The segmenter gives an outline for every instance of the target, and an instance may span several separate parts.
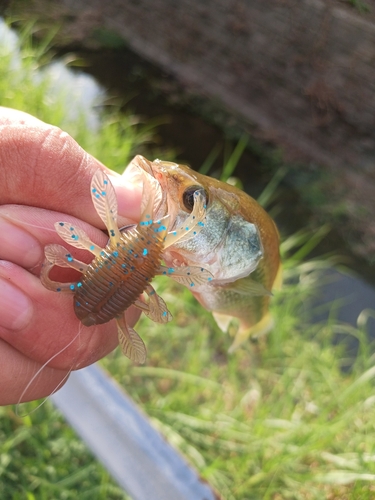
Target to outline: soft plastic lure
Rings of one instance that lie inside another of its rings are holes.
[[[197,266],[166,267],[161,264],[164,250],[174,244],[195,237],[205,225],[206,217],[206,203],[204,191],[196,191],[194,195],[194,208],[181,226],[168,233],[169,214],[155,221],[154,217],[162,196],[160,185],[157,181],[140,169],[143,180],[143,194],[140,223],[120,232],[117,223],[117,201],[115,191],[107,175],[99,169],[93,177],[91,184],[91,194],[94,207],[108,230],[109,238],[106,248],[101,248],[91,241],[84,231],[67,222],[59,222],[55,224],[56,231],[63,240],[76,248],[88,250],[95,256],[90,265],[76,260],[70,252],[61,245],[53,244],[46,246],[45,251],[46,258],[41,275],[41,281],[45,287],[52,291],[73,294],[75,314],[85,326],[105,323],[113,319],[117,322],[119,340],[123,353],[132,360],[142,364],[146,358],[146,348],[140,336],[126,322],[124,311],[131,305],[138,307],[153,321],[164,323],[170,321],[172,317],[164,301],[155,291],[150,283],[155,275],[166,275],[188,287],[199,286],[211,279],[211,273]],[[73,283],[63,283],[52,281],[49,277],[49,271],[55,266],[72,268],[82,273],[81,280]],[[148,297],[147,303],[138,298],[144,291]]]

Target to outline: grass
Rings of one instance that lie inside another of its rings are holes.
[[[0,497],[5,500],[26,500],[77,499],[124,500],[128,498],[124,493],[112,480],[107,472],[99,465],[52,405],[47,403],[41,407],[34,413],[22,419],[16,416],[12,407],[0,407]]]
[[[375,497],[375,442],[374,349],[366,334],[366,311],[361,315],[358,328],[336,323],[333,313],[325,324],[311,324],[310,304],[324,278],[323,271],[332,264],[332,259],[307,260],[310,251],[324,234],[324,227],[319,234],[311,236],[303,231],[283,240],[285,286],[273,299],[271,308],[277,325],[267,338],[246,345],[229,356],[230,338],[219,331],[210,315],[197,304],[188,290],[166,280],[157,280],[155,285],[175,316],[167,326],[155,324],[143,317],[137,327],[148,347],[148,360],[144,367],[134,366],[117,350],[101,362],[150,417],[154,424],[187,458],[226,500],[264,499],[339,500],[370,499]],[[67,499],[72,498],[111,499],[126,498],[49,402],[24,419],[17,418],[12,407],[0,408],[0,497],[4,499]],[[131,117],[108,112],[100,128],[88,130],[83,114],[74,120],[66,116],[64,96],[51,95],[49,73],[43,72],[45,80],[35,82],[35,74],[40,74],[47,60],[45,48],[34,47],[25,34],[18,69],[10,70],[10,55],[0,55],[0,104],[25,110],[68,131],[86,148],[115,170],[123,167],[134,153],[146,148],[152,137],[152,128],[138,123]],[[238,156],[247,141],[244,137],[229,157],[224,176],[231,177]],[[272,197],[272,189],[261,196],[264,203]]]
[[[328,261],[301,261],[299,257],[309,250],[311,238],[293,255],[285,259],[287,285],[275,296],[272,307],[277,326],[271,334],[259,344],[250,344],[228,356],[227,351],[232,341],[219,332],[211,316],[197,305],[189,292],[165,281],[158,283],[158,290],[170,306],[175,321],[167,327],[153,324],[142,318],[138,329],[147,341],[149,355],[146,367],[134,367],[117,351],[102,363],[151,417],[154,423],[188,458],[208,481],[228,500],[271,499],[372,498],[374,494],[372,483],[375,478],[374,430],[373,359],[363,325],[359,330],[336,324],[333,318],[325,325],[310,325],[307,305],[315,292],[322,272]],[[355,358],[347,338],[354,337],[359,343],[359,353]],[[282,247],[295,246],[295,242],[287,239]],[[342,372],[352,362],[351,371]]]

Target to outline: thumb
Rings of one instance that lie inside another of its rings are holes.
[[[139,216],[139,210],[141,194],[139,188],[133,185],[114,172],[110,172],[105,166],[82,149],[69,135],[58,128],[43,122],[25,113],[7,108],[0,108],[0,204],[22,204],[62,212],[76,217],[98,227],[102,227],[102,223],[96,213],[91,201],[90,190],[90,183],[93,175],[97,169],[103,170],[113,178],[119,205],[119,214],[126,218],[120,220],[120,224],[136,220]]]

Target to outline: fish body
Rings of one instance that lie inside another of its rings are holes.
[[[212,274],[212,280],[192,289],[192,293],[205,308],[212,312],[219,325],[223,330],[227,329],[232,318],[239,318],[239,327],[231,349],[235,348],[250,336],[265,333],[272,328],[273,322],[268,311],[272,289],[280,285],[281,273],[279,250],[279,233],[273,220],[253,198],[237,188],[228,184],[198,173],[186,166],[157,160],[149,163],[143,157],[136,157],[132,164],[137,164],[160,183],[162,195],[158,211],[159,216],[169,213],[169,230],[173,231],[175,227],[180,227],[189,216],[193,207],[193,196],[197,190],[206,194],[206,221],[204,227],[195,238],[174,243],[162,254],[167,266],[201,266]]]
[[[211,274],[200,266],[166,267],[161,264],[164,251],[170,246],[178,242],[196,237],[205,225],[206,214],[204,193],[197,191],[194,195],[193,210],[183,225],[168,232],[169,216],[154,218],[162,197],[160,184],[140,168],[136,167],[143,182],[144,190],[140,223],[120,232],[117,223],[117,201],[115,192],[109,178],[99,169],[94,176],[91,183],[91,196],[95,209],[107,228],[109,239],[104,249],[92,242],[84,231],[68,222],[59,222],[55,224],[56,231],[63,240],[74,247],[87,250],[94,256],[93,260],[88,264],[75,259],[71,252],[61,245],[54,244],[45,246],[45,259],[40,278],[43,285],[52,291],[72,294],[75,314],[85,326],[105,323],[114,319],[117,323],[119,340],[123,353],[134,361],[142,363],[146,360],[146,349],[143,341],[134,329],[128,325],[123,313],[131,305],[137,307],[152,320],[162,323],[170,321],[172,317],[164,301],[156,292],[150,282],[156,274],[163,274],[186,286],[199,286],[212,278]],[[53,282],[49,277],[49,272],[55,266],[72,268],[82,273],[80,281],[72,283]],[[142,301],[139,297],[144,291],[148,298],[147,302]]]

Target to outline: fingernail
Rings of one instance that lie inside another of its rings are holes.
[[[8,260],[17,264],[25,268],[30,268],[40,263],[43,259],[43,251],[39,241],[28,232],[4,218],[0,216],[0,233],[1,237],[0,258],[3,260]]]
[[[31,300],[17,287],[12,284],[6,279],[0,278],[0,326],[15,331],[25,328],[31,320],[33,313],[33,308]]]

